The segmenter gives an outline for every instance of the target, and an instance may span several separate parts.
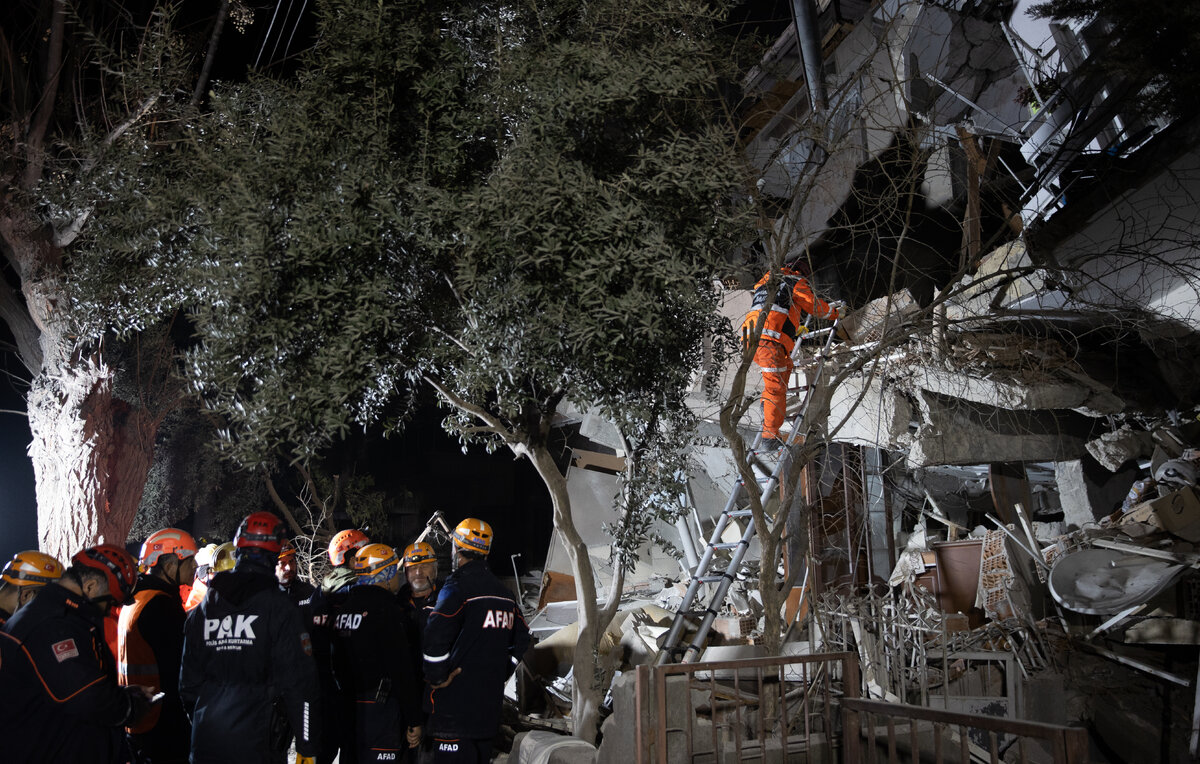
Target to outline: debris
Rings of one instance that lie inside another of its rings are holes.
[[[980,567],[980,578],[976,603],[988,617],[994,620],[1003,620],[1015,616],[1017,611],[1009,595],[1009,589],[1014,584],[1016,579],[1009,565],[1007,551],[1004,544],[1005,533],[1010,533],[1006,528],[1002,531],[989,531],[983,540]]]
[[[1073,552],[1057,562],[1052,570],[1049,585],[1052,596],[1063,606],[1080,613],[1108,615],[1141,605],[1175,581],[1184,571],[1184,566],[1108,549],[1086,549]]]
[[[1200,498],[1193,487],[1189,485],[1173,491],[1165,496],[1139,504],[1129,510],[1120,520],[1120,524],[1135,523],[1146,523],[1163,529],[1189,542],[1200,542]]]

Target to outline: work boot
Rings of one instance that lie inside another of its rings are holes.
[[[774,456],[784,448],[784,442],[778,438],[763,438],[758,446],[757,453],[763,456]]]

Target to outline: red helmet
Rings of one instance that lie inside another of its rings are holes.
[[[357,550],[370,542],[366,534],[357,529],[348,529],[339,532],[333,536],[328,548],[328,556],[331,563],[336,566],[343,566],[346,562],[346,554],[352,550]]]
[[[123,605],[131,603],[133,590],[136,582],[136,568],[132,556],[124,549],[112,544],[101,544],[97,546],[85,548],[72,557],[73,564],[98,570],[106,576],[109,592],[118,603]]]
[[[403,563],[404,567],[434,560],[436,559],[436,554],[432,546],[428,543],[419,541],[412,544],[405,548],[403,555]]]
[[[285,532],[285,526],[282,520],[272,513],[264,511],[260,511],[251,514],[244,518],[235,535],[233,543],[236,548],[260,548],[276,554],[280,552],[286,539]]]
[[[167,528],[155,532],[148,536],[141,548],[138,561],[142,570],[147,572],[154,567],[161,555],[166,554],[174,554],[181,560],[195,555],[198,551],[198,546],[193,537],[185,531],[174,528]]]

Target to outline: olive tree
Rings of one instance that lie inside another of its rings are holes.
[[[720,270],[739,212],[734,200],[743,172],[718,106],[719,69],[730,59],[712,33],[713,17],[705,4],[547,2],[482,6],[328,0],[319,5],[318,41],[291,78],[253,77],[243,85],[215,86],[207,112],[180,107],[179,119],[153,144],[129,148],[120,166],[95,187],[101,212],[87,242],[88,268],[77,275],[80,312],[94,325],[128,331],[182,310],[196,332],[182,368],[195,392],[222,421],[221,442],[228,455],[247,467],[267,467],[280,457],[301,465],[356,426],[400,425],[418,387],[431,387],[450,410],[445,426],[463,438],[530,459],[547,486],[575,574],[581,631],[575,657],[575,734],[594,740],[601,701],[612,674],[596,650],[621,594],[620,574],[603,605],[549,438],[560,403],[595,411],[613,421],[625,442],[625,473],[612,525],[619,571],[677,496],[694,417],[683,402],[705,340],[718,330],[713,274]]]

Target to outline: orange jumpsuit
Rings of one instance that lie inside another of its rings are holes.
[[[764,385],[762,396],[763,412],[762,440],[780,438],[779,429],[786,415],[786,400],[788,384],[793,367],[791,356],[797,335],[804,332],[802,317],[805,312],[821,318],[837,318],[837,309],[816,297],[806,280],[796,271],[784,267],[780,273],[775,299],[771,303],[753,360],[761,368]],[[769,272],[756,283],[751,309],[742,323],[743,340],[748,342],[761,311],[768,307],[767,283],[770,276]]]

